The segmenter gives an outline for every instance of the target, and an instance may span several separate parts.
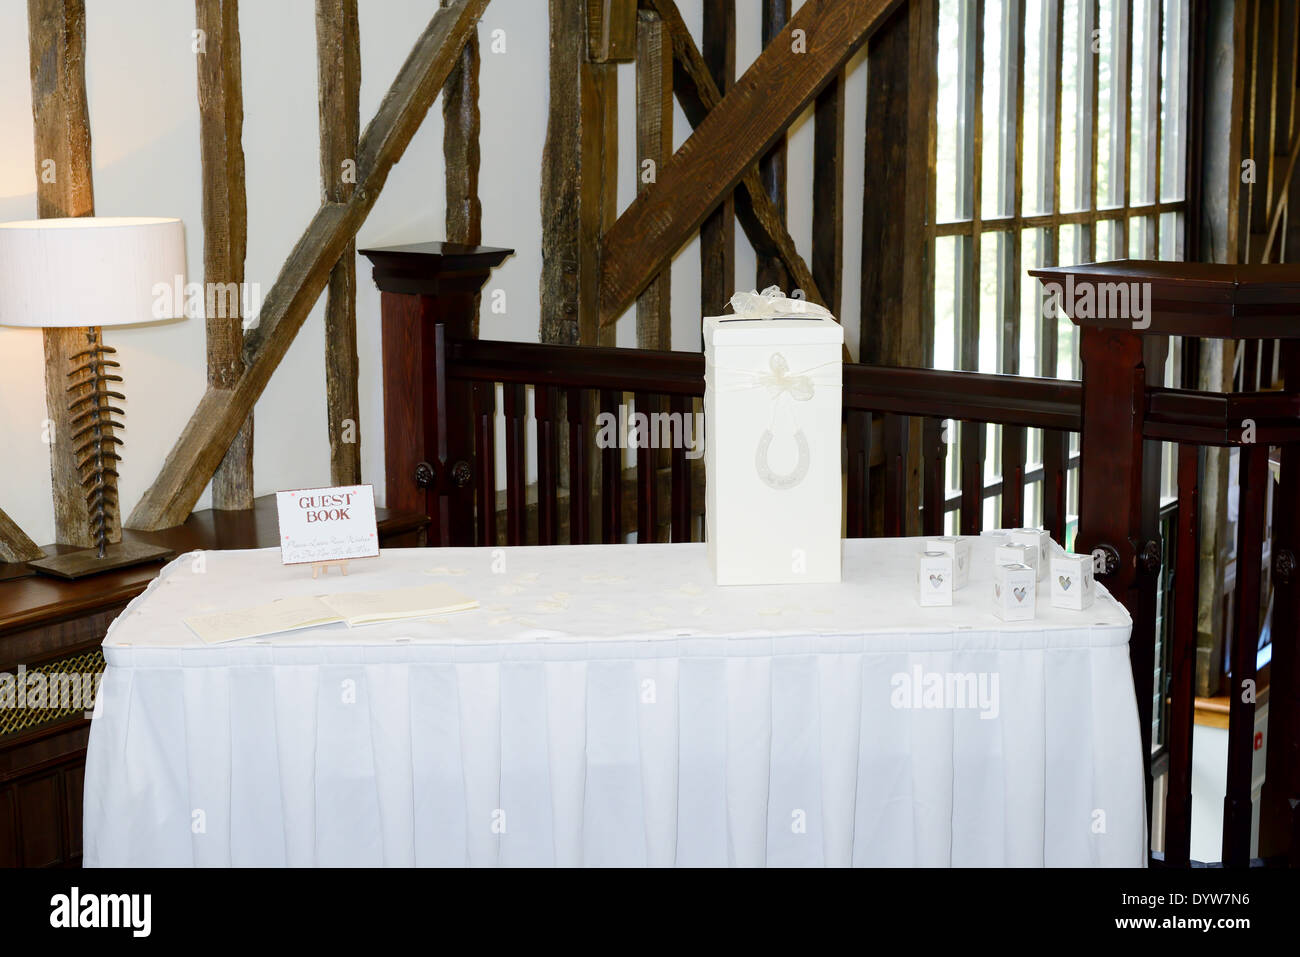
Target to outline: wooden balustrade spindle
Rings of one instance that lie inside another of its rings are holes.
[[[1192,798],[1191,787],[1197,632],[1198,628],[1200,523],[1199,471],[1201,452],[1196,445],[1180,444],[1178,448],[1178,509],[1173,599],[1168,696],[1171,701],[1167,739],[1169,768],[1166,790],[1164,860],[1169,866],[1186,866],[1190,859]]]
[[[507,542],[511,545],[526,545],[527,533],[526,464],[526,437],[525,433],[527,410],[525,386],[519,383],[508,383],[503,385],[507,487]]]
[[[559,539],[558,485],[559,481],[559,433],[556,421],[558,409],[558,392],[555,386],[534,386],[534,408],[536,421],[537,455],[537,491],[538,545],[558,544]]]
[[[1269,479],[1268,444],[1247,444],[1240,449],[1240,496],[1238,512],[1237,574],[1231,657],[1232,680],[1229,689],[1228,765],[1223,824],[1222,853],[1225,866],[1244,867],[1249,865],[1253,808],[1252,797],[1255,722],[1256,662],[1260,617],[1261,566],[1266,499]]]
[[[651,441],[654,430],[654,413],[659,412],[660,398],[647,393],[639,392],[635,394],[635,411],[646,415],[647,431],[636,451],[637,513],[637,541],[641,543],[657,541],[658,515],[656,489],[658,448],[649,447],[656,443]]]
[[[941,536],[945,534],[947,444],[945,440],[946,426],[945,420],[929,417],[924,420],[922,437],[923,443],[924,474],[922,481],[923,507],[923,533],[928,536]]]
[[[962,535],[978,535],[983,525],[984,458],[986,425],[981,422],[962,422],[960,428],[961,505],[960,510],[960,530]]]
[[[1267,766],[1260,804],[1259,851],[1261,857],[1279,858],[1292,867],[1300,867],[1300,637],[1300,538],[1300,443],[1291,443],[1281,447],[1279,483],[1275,489],[1272,540],[1274,594],[1272,658],[1270,672]],[[1300,390],[1300,342],[1292,340],[1278,343],[1279,372],[1288,391]]]
[[[846,409],[847,451],[848,455],[846,481],[847,487],[846,516],[847,536],[851,538],[864,538],[869,536],[870,520],[869,510],[870,496],[871,413],[855,409]]]
[[[908,416],[886,415],[883,420],[884,476],[883,516],[885,536],[898,537],[907,534],[908,451],[910,427]]]
[[[1043,507],[1043,525],[1055,541],[1065,544],[1067,520],[1067,487],[1069,436],[1066,432],[1053,429],[1043,429],[1043,474],[1042,485]]]
[[[578,388],[565,389],[568,422],[569,468],[569,527],[571,544],[585,544],[591,541],[589,498],[587,491],[590,485],[590,465],[585,392]]]
[[[1024,526],[1024,487],[1025,431],[1023,427],[1002,426],[1002,463],[1001,528],[1017,528]]]
[[[670,469],[671,481],[671,537],[673,542],[686,542],[691,540],[691,494],[690,461],[686,456],[687,449],[679,445],[672,448]],[[672,412],[686,421],[686,417],[693,414],[693,399],[690,395],[673,394],[670,403]]]
[[[496,498],[495,418],[496,402],[496,383],[485,381],[476,381],[473,385],[474,421],[474,433],[476,452],[476,531],[477,543],[481,546],[495,547],[497,543],[496,520],[497,511]]]
[[[607,544],[621,543],[623,539],[622,518],[622,468],[623,450],[617,442],[601,450],[601,497],[602,541]],[[611,414],[621,423],[620,408],[623,401],[623,393],[610,389],[604,389],[599,392],[601,413]]]

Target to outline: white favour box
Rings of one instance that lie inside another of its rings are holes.
[[[1092,555],[1064,553],[1051,558],[1049,582],[1051,607],[1075,610],[1084,610],[1091,606],[1095,598],[1094,566]]]
[[[926,545],[927,552],[940,552],[951,556],[954,564],[953,573],[953,589],[960,589],[965,587],[969,581],[970,552],[971,548],[969,539],[958,536],[945,536],[937,538],[928,539]]]
[[[841,580],[841,403],[843,328],[830,317],[811,315],[801,318],[739,319],[732,317],[705,317],[703,327],[705,351],[706,485],[706,535],[709,558],[718,585],[757,585],[799,583],[835,583]]]
[[[918,558],[918,601],[921,606],[952,606],[955,578],[952,555],[941,551],[925,551]]]
[[[993,595],[994,615],[1005,621],[1033,620],[1036,612],[1036,595],[1037,579],[1033,568],[1022,564],[997,565],[994,571]]]
[[[1040,581],[1044,578],[1048,569],[1048,560],[1052,552],[1051,547],[1052,541],[1050,535],[1046,530],[1035,528],[1019,528],[1010,530],[1009,535],[1012,542],[1036,547],[1039,561],[1036,567]]]
[[[1016,543],[998,544],[994,550],[995,565],[1022,564],[1033,569],[1037,580],[1040,562],[1040,556],[1036,546]]]

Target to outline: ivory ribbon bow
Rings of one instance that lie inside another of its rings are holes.
[[[803,299],[786,298],[779,286],[773,285],[764,289],[761,293],[756,291],[735,293],[729,300],[735,316],[725,318],[748,319],[767,319],[797,317],[824,318],[834,318],[831,312],[824,307]]]
[[[808,401],[814,396],[814,384],[812,376],[807,374],[790,375],[788,362],[781,353],[773,353],[769,361],[770,371],[757,376],[757,384],[766,388],[771,399],[775,400],[785,391],[796,401]]]

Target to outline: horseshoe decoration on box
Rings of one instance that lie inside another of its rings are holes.
[[[757,384],[767,389],[774,403],[773,422],[762,432],[755,453],[755,467],[761,481],[770,488],[777,490],[787,490],[798,486],[806,477],[811,461],[810,447],[803,429],[796,422],[793,437],[797,450],[797,460],[793,469],[784,473],[777,473],[770,465],[770,448],[774,440],[775,404],[782,395],[789,395],[794,401],[809,401],[815,392],[811,375],[790,375],[787,361],[780,352],[772,354],[769,360],[769,372],[759,375]]]

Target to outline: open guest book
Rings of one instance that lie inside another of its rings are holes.
[[[476,608],[479,602],[444,584],[435,584],[391,590],[350,592],[327,595],[286,598],[267,604],[185,619],[186,624],[203,642],[211,644],[264,636],[342,622],[351,627],[382,622],[424,618]]]

